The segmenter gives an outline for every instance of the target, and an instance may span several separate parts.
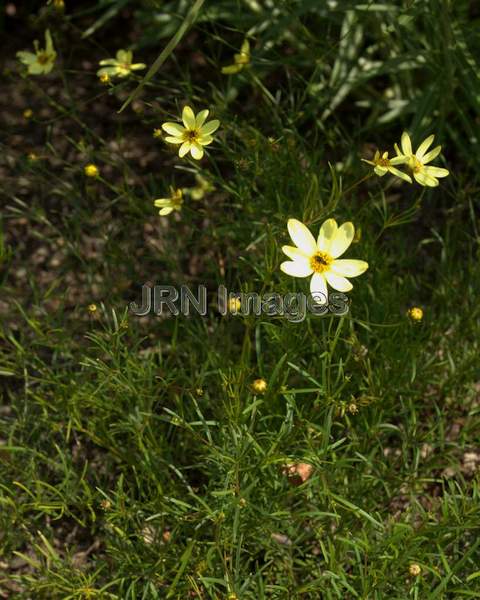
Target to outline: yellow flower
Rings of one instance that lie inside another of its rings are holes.
[[[174,189],[172,186],[170,189],[171,194],[169,198],[157,199],[154,201],[154,205],[162,209],[158,212],[162,216],[166,216],[170,214],[173,210],[180,211],[183,203],[183,194],[181,189]]]
[[[28,159],[33,162],[37,161],[39,158],[37,154],[33,152],[32,152],[28,154]]]
[[[39,43],[36,39],[34,42],[35,53],[24,51],[17,52],[17,58],[28,67],[28,73],[32,75],[37,75],[50,73],[54,65],[57,55],[54,49],[52,39],[48,28],[45,32],[45,50],[41,50],[39,47]]]
[[[199,174],[196,174],[195,177],[197,185],[191,188],[186,188],[185,192],[188,192],[193,200],[201,200],[208,193],[215,189],[213,185],[210,181]]]
[[[93,303],[88,306],[88,311],[91,313],[93,313],[97,311],[97,307],[96,304]]]
[[[427,152],[434,139],[434,135],[431,135],[422,142],[416,152],[417,153],[413,153],[411,140],[407,132],[403,132],[401,139],[401,151],[396,143],[395,148],[398,157],[402,156],[406,161],[416,181],[422,186],[435,187],[439,185],[438,179],[450,175],[447,169],[426,165],[438,156],[442,150],[440,145],[429,152]]]
[[[133,56],[132,51],[119,49],[116,54],[116,58],[105,59],[100,61],[99,63],[102,68],[97,71],[97,75],[101,77],[106,74],[110,77],[116,76],[122,78],[130,75],[132,71],[144,69],[147,66],[143,63],[132,64],[132,60]]]
[[[49,0],[47,3],[47,5],[53,4],[54,8],[60,11],[64,10],[65,6],[64,0]]]
[[[313,274],[310,283],[310,291],[315,301],[319,303],[326,303],[328,297],[327,284],[341,292],[349,292],[353,286],[347,278],[359,276],[367,270],[369,264],[362,260],[347,259],[337,260],[349,247],[354,237],[355,232],[354,225],[349,221],[338,227],[335,219],[330,218],[324,222],[319,231],[317,241],[305,225],[296,219],[289,219],[287,225],[290,236],[296,246],[283,246],[282,250],[291,260],[282,263],[280,267],[283,272],[294,277],[308,277]]]
[[[228,306],[228,311],[234,314],[237,314],[241,309],[241,302],[240,298],[230,298],[228,301],[227,308]]]
[[[267,382],[262,378],[258,378],[260,379],[255,379],[252,383],[252,388],[255,393],[259,394],[263,394],[266,392],[267,388]]]
[[[98,168],[95,164],[91,163],[87,164],[84,168],[84,172],[87,177],[92,177],[90,178],[98,177],[99,173],[99,169]]]
[[[412,183],[411,177],[394,167],[397,165],[404,164],[407,162],[407,158],[402,156],[398,156],[391,159],[388,158],[388,151],[381,154],[378,149],[375,153],[373,160],[361,159],[363,161],[374,166],[374,170],[375,174],[381,177],[387,174],[388,172],[410,183]]]
[[[248,39],[245,39],[238,54],[234,54],[234,64],[223,67],[220,71],[224,74],[235,74],[241,71],[250,64],[250,45]]]
[[[203,146],[209,145],[213,140],[212,134],[219,128],[220,121],[215,119],[205,123],[207,117],[209,113],[208,109],[202,110],[196,116],[190,106],[185,106],[182,113],[182,119],[184,126],[177,123],[167,122],[162,124],[162,129],[170,135],[165,138],[167,142],[174,144],[181,144],[179,151],[179,156],[183,158],[189,151],[194,159],[199,160],[204,156]]]
[[[33,117],[33,113],[32,109],[28,108],[29,109],[25,109],[23,113],[23,117],[28,120]]]
[[[410,575],[415,577],[420,575],[421,573],[421,566],[416,563],[412,563],[409,567],[409,573]]]
[[[417,321],[421,321],[423,318],[423,310],[419,307],[411,307],[407,312],[408,315],[412,320]]]

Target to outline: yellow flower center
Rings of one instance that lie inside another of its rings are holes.
[[[411,156],[408,163],[410,168],[414,173],[418,173],[419,172],[423,169],[424,165],[419,161],[415,155]]]
[[[376,162],[378,166],[387,167],[391,166],[390,165],[390,160],[387,158],[386,158],[380,157],[382,158],[378,158]]]
[[[330,267],[331,262],[332,263],[333,259],[330,255],[324,252],[318,252],[310,258],[310,265],[313,271],[317,273],[321,273],[327,271]]]
[[[46,52],[42,51],[37,54],[37,60],[39,64],[43,65],[49,62],[50,59],[48,54]]]
[[[187,130],[183,135],[184,142],[185,141],[187,141],[191,143],[198,141],[198,130],[194,129],[195,130]]]

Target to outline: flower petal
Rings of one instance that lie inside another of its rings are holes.
[[[191,154],[194,159],[199,160],[204,156],[204,151],[201,145],[196,142],[192,142],[190,150]]]
[[[330,218],[325,221],[320,228],[319,233],[317,240],[317,250],[325,252],[329,252],[331,242],[337,232],[338,226],[334,218]]]
[[[394,167],[391,167],[388,169],[390,173],[408,182],[408,183],[412,183],[412,180],[410,176],[405,173]]]
[[[414,177],[417,182],[421,185],[429,187],[436,187],[439,185],[439,181],[434,177],[426,172],[426,166],[422,171],[418,172],[414,172]]]
[[[199,133],[200,136],[209,135],[213,133],[213,132],[217,130],[220,124],[220,120],[215,119],[208,122],[200,128]]]
[[[162,129],[172,136],[178,137],[182,136],[185,132],[186,131],[184,127],[177,123],[167,122],[162,124]]]
[[[423,156],[422,161],[423,164],[427,164],[433,160],[440,154],[442,146],[440,145],[439,145],[429,152]]]
[[[326,304],[328,301],[328,292],[327,283],[324,275],[319,273],[314,273],[311,279],[310,284],[310,291],[313,298],[316,303],[321,304]]]
[[[285,274],[295,277],[306,277],[312,274],[312,269],[307,261],[294,260],[296,261],[286,261],[280,264],[280,268]]]
[[[194,112],[190,106],[186,106],[183,108],[182,115],[182,120],[184,124],[187,129],[191,130],[195,129],[195,125],[196,121]]]
[[[334,261],[331,266],[331,272],[337,275],[344,277],[356,277],[362,274],[367,270],[369,265],[366,261],[354,259],[340,259]]]
[[[198,143],[202,145],[208,145],[212,143],[213,141],[213,137],[209,135],[203,135],[205,136],[200,136],[198,139]]]
[[[289,219],[287,223],[288,232],[295,245],[307,255],[311,256],[316,253],[317,249],[314,237],[305,225],[296,219]]]
[[[424,170],[428,175],[439,178],[445,177],[449,175],[449,171],[447,169],[431,166],[426,166],[425,165]]]
[[[390,164],[393,165],[406,164],[404,163],[408,162],[408,157],[401,155],[397,155],[397,156],[390,159]]]
[[[330,255],[334,258],[336,258],[344,253],[350,245],[354,237],[355,231],[354,225],[350,222],[346,222],[341,226],[337,230],[331,242],[330,247],[328,251]]]
[[[209,114],[209,110],[208,109],[204,109],[197,114],[195,119],[196,123],[196,128],[199,129],[201,128]]]
[[[184,141],[179,150],[179,157],[184,157],[190,150],[191,146],[191,142],[187,141]]]
[[[309,260],[309,256],[303,252],[303,251],[296,247],[287,245],[283,245],[285,246],[282,246],[282,251],[292,260],[302,259]]]
[[[351,283],[345,277],[337,275],[331,271],[325,271],[325,277],[329,285],[334,289],[341,292],[346,292],[350,291],[353,287]]]
[[[411,140],[409,135],[406,131],[402,133],[401,142],[401,146],[403,154],[407,156],[411,156],[413,154]]]
[[[421,161],[421,160],[426,152],[433,142],[435,135],[431,135],[425,139],[420,145],[415,154],[417,158]]]
[[[166,216],[172,212],[173,210],[173,208],[171,207],[165,207],[160,210],[159,213],[162,216]]]
[[[167,142],[175,144],[181,144],[184,142],[183,138],[179,137],[170,136],[166,136],[165,139]]]

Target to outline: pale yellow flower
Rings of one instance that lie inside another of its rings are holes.
[[[32,109],[28,108],[26,109],[25,109],[23,113],[23,117],[28,120],[32,118],[33,114],[33,113]]]
[[[157,199],[153,202],[155,206],[161,208],[159,212],[160,216],[165,216],[169,215],[173,211],[180,211],[182,207],[183,201],[183,194],[181,189],[175,189],[172,187],[170,188],[171,194],[169,198]]]
[[[338,259],[348,248],[352,242],[355,232],[354,225],[349,221],[338,227],[335,219],[330,218],[324,222],[320,228],[317,241],[307,227],[297,219],[289,219],[287,225],[290,236],[296,246],[283,246],[282,250],[291,260],[282,263],[280,267],[283,272],[291,276],[304,278],[312,275],[310,283],[310,291],[315,301],[322,304],[327,302],[328,296],[328,285],[339,292],[349,292],[353,286],[347,278],[357,277],[368,269],[368,263],[362,260],[350,259]]]
[[[88,306],[88,311],[91,313],[95,313],[97,311],[97,307],[96,304],[93,303]]]
[[[209,145],[213,140],[212,134],[217,130],[220,124],[219,120],[215,119],[205,123],[209,113],[208,109],[202,110],[196,116],[190,106],[185,106],[182,113],[183,126],[177,123],[167,122],[162,124],[162,129],[170,135],[165,138],[167,142],[180,145],[179,152],[179,156],[183,158],[189,151],[194,159],[199,160],[203,157],[204,153],[203,146]]]
[[[375,153],[373,160],[361,159],[363,161],[373,166],[375,174],[381,177],[389,173],[390,173],[412,184],[412,178],[395,167],[395,165],[405,164],[408,159],[402,156],[398,156],[390,159],[388,157],[388,152],[380,153],[378,149]]]
[[[99,173],[99,169],[98,168],[95,164],[91,163],[87,164],[84,168],[84,172],[87,177],[89,177],[93,178],[98,177]]]
[[[230,312],[236,314],[241,310],[241,302],[240,298],[236,297],[232,298],[230,298],[227,305],[229,313]]]
[[[224,74],[235,74],[241,71],[250,64],[250,45],[248,39],[245,39],[238,54],[234,54],[234,64],[223,67],[220,71]]]
[[[57,54],[54,49],[52,39],[48,28],[45,32],[45,42],[46,46],[44,50],[39,48],[39,43],[36,39],[34,42],[35,53],[24,51],[17,52],[16,56],[23,64],[27,66],[29,74],[34,75],[46,74],[50,73],[53,68]]]
[[[255,379],[252,383],[252,388],[255,393],[259,394],[263,394],[266,392],[267,388],[267,382],[262,378],[258,378],[260,379]]]
[[[412,172],[414,178],[421,186],[435,187],[439,185],[438,178],[448,177],[449,173],[448,169],[426,165],[438,156],[441,151],[441,145],[437,146],[429,152],[427,152],[434,139],[434,135],[431,135],[422,142],[415,153],[413,153],[411,139],[407,132],[403,132],[401,139],[401,151],[396,143],[395,148],[398,157],[402,157],[406,159],[406,163]]]
[[[195,177],[197,184],[196,186],[189,188],[185,188],[184,192],[190,194],[192,200],[199,200],[203,199],[206,194],[214,190],[215,188],[211,182],[200,174],[196,174]]]
[[[144,69],[147,66],[143,63],[132,64],[133,55],[131,50],[125,50],[119,49],[116,54],[116,58],[105,59],[100,61],[99,64],[103,67],[96,72],[99,77],[103,75],[108,75],[108,77],[115,77],[124,78],[131,74],[132,71]]]
[[[423,318],[423,310],[419,307],[411,307],[407,312],[408,315],[412,320],[417,321],[421,321]]]
[[[412,563],[409,567],[409,574],[412,576],[416,577],[420,575],[421,573],[421,566],[416,563]]]

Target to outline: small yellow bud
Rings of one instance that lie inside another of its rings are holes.
[[[414,577],[416,577],[420,575],[421,573],[421,566],[416,563],[412,563],[409,567],[409,574]]]
[[[32,162],[34,162],[38,160],[39,158],[37,154],[33,152],[32,152],[28,154],[28,160]]]
[[[247,503],[246,499],[242,497],[242,498],[239,499],[239,505],[242,509],[243,508],[247,505]]]
[[[263,394],[266,392],[267,388],[267,382],[262,378],[258,378],[260,379],[255,379],[252,383],[252,388],[255,393],[259,394]]]
[[[94,164],[90,163],[91,164],[87,164],[84,168],[84,172],[87,177],[92,177],[92,178],[100,176],[99,175],[99,171],[98,167]]]
[[[414,321],[421,321],[423,318],[423,310],[419,307],[411,307],[407,312],[408,316]]]
[[[233,313],[235,314],[240,311],[241,307],[241,302],[239,298],[230,298],[228,301],[228,311]]]
[[[91,313],[95,313],[97,311],[97,307],[96,304],[93,303],[88,306],[88,311]]]
[[[161,129],[157,128],[156,127],[153,131],[153,137],[156,138],[160,138],[162,137],[162,133]]]
[[[108,84],[110,81],[110,76],[106,73],[102,73],[99,77],[100,82],[104,84]]]
[[[33,110],[29,108],[26,108],[23,113],[23,117],[28,120],[33,117]]]
[[[100,503],[101,508],[106,511],[110,509],[112,505],[109,499],[103,499]]]
[[[64,0],[53,0],[54,7],[58,10],[64,10],[65,6]]]
[[[347,409],[350,414],[356,414],[358,413],[358,409],[357,405],[353,402],[348,405]]]

